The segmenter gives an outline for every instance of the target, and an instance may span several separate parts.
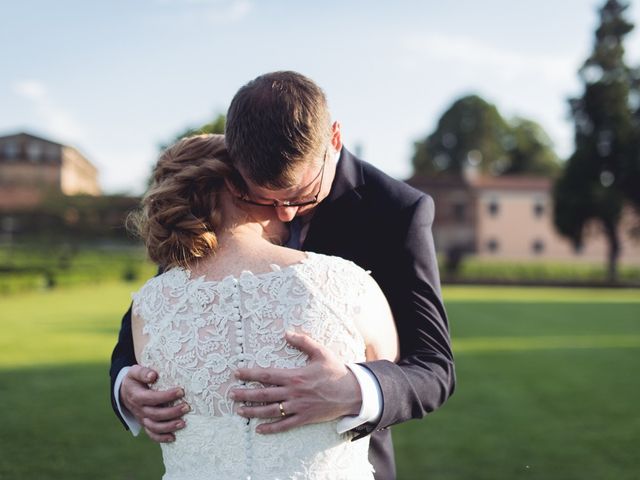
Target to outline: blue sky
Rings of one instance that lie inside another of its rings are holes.
[[[224,112],[237,88],[263,72],[284,69],[298,70],[316,80],[327,94],[334,118],[342,122],[345,145],[353,149],[360,145],[362,157],[397,178],[409,177],[413,142],[431,132],[443,111],[458,97],[473,92],[496,104],[503,116],[525,116],[541,123],[553,140],[561,157],[569,155],[572,148],[572,125],[568,118],[567,97],[581,93],[576,71],[591,50],[598,9],[604,0],[473,1],[399,0],[394,2],[350,1],[297,2],[281,0],[159,0],[70,1],[26,0],[0,3],[0,134],[24,130],[79,147],[100,169],[102,186],[106,191],[140,193],[157,154],[157,146],[188,126],[197,126]],[[640,65],[640,1],[636,0],[628,10],[628,17],[638,28],[627,39],[627,61]]]

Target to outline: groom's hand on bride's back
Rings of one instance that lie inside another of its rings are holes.
[[[236,377],[245,382],[255,381],[271,386],[263,388],[233,390],[232,397],[236,402],[248,402],[265,404],[258,406],[242,406],[237,410],[240,415],[249,418],[276,418],[276,421],[259,425],[257,431],[264,434],[282,432],[302,425],[334,420],[344,416],[358,414],[362,402],[361,391],[357,380],[349,368],[331,351],[306,335],[295,333],[287,333],[287,342],[308,355],[308,362],[306,366],[294,369],[264,368],[248,368],[238,369]]]
[[[157,381],[157,373],[150,369],[134,364],[129,370],[123,380],[120,389],[120,398],[121,402],[144,428],[145,432],[153,440],[160,443],[171,442],[175,440],[173,432],[184,428],[185,424],[181,417],[190,410],[189,406],[183,402],[174,406],[166,406],[183,397],[185,392],[180,388],[163,391],[150,390],[149,385]]]

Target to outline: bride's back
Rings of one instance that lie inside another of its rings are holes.
[[[180,268],[173,268],[149,281],[134,297],[134,335],[139,363],[159,372],[159,378],[153,388],[163,390],[179,386],[185,389],[185,400],[193,410],[185,416],[186,428],[176,433],[176,442],[162,445],[166,469],[165,479],[273,479],[278,478],[341,479],[373,478],[367,458],[368,438],[351,442],[349,434],[337,435],[336,422],[305,426],[281,434],[259,435],[254,431],[260,420],[248,420],[237,415],[229,394],[232,388],[259,388],[261,385],[244,385],[233,377],[233,371],[240,367],[262,367],[295,368],[306,364],[306,356],[285,343],[284,334],[288,329],[305,333],[334,352],[345,362],[365,361],[365,342],[357,327],[364,316],[370,315],[371,296],[382,295],[368,274],[351,262],[339,258],[310,253],[299,262],[257,273],[246,270],[212,280]]]

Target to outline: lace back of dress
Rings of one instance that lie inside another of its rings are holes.
[[[306,356],[285,342],[284,333],[288,330],[303,332],[331,349],[346,362],[364,361],[364,342],[351,321],[357,314],[364,283],[357,281],[363,273],[348,261],[312,254],[305,262],[261,274],[243,273],[236,278],[231,276],[219,281],[208,281],[203,278],[191,278],[187,270],[173,269],[151,280],[134,297],[134,312],[144,320],[143,332],[147,342],[143,350],[141,363],[159,371],[159,379],[153,387],[161,390],[181,385],[185,390],[185,400],[192,406],[192,413],[186,416],[187,427],[178,435],[175,444],[163,447],[167,478],[261,478],[254,467],[259,463],[267,478],[275,472],[289,471],[290,475],[281,478],[344,478],[334,470],[340,465],[345,468],[354,461],[348,439],[337,435],[334,423],[307,427],[305,436],[316,430],[312,437],[326,436],[325,447],[318,451],[322,442],[297,439],[306,428],[297,429],[285,435],[255,436],[255,420],[250,423],[234,414],[235,405],[229,396],[231,388],[260,388],[261,384],[245,385],[234,379],[233,372],[238,367],[261,367],[296,368],[306,364]],[[217,470],[231,474],[224,466],[236,462],[235,476],[212,477],[203,456],[217,464]],[[279,458],[288,458],[293,454],[299,458],[286,465]],[[309,451],[291,451],[291,441]],[[281,451],[274,465],[273,449]],[[183,476],[172,476],[172,472],[188,472]],[[237,468],[238,462],[244,466],[241,473]],[[199,477],[196,471],[202,469],[204,476]],[[350,461],[344,461],[344,448]],[[300,468],[307,472],[299,477]],[[200,452],[196,459],[193,450]],[[214,429],[210,422],[218,422]],[[313,476],[312,472],[326,472]],[[208,445],[207,453],[201,450]]]

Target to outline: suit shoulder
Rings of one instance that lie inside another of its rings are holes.
[[[402,209],[413,206],[419,202],[433,203],[432,198],[426,193],[415,188],[400,180],[393,178],[372,165],[364,161],[358,160],[362,167],[364,182],[364,192],[387,202],[391,206]]]

